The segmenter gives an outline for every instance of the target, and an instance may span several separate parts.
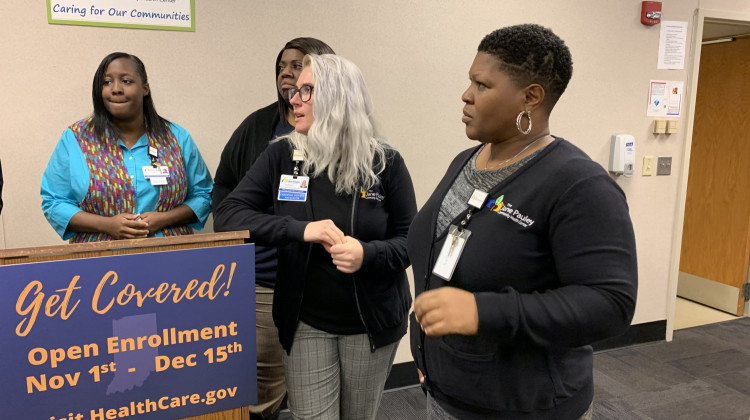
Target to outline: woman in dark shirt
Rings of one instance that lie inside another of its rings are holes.
[[[295,132],[268,147],[238,186],[221,204],[215,216],[215,226],[222,230],[248,229],[258,243],[277,246],[279,259],[273,313],[280,341],[287,353],[284,358],[289,406],[295,418],[312,419],[374,419],[399,340],[406,332],[406,321],[411,299],[405,271],[409,264],[406,252],[406,234],[417,208],[411,179],[402,158],[384,139],[374,118],[371,99],[359,69],[345,58],[327,54],[306,56],[296,86],[289,94],[295,117]]]
[[[413,264],[416,294],[411,335],[412,352],[428,395],[429,419],[590,419],[593,394],[593,359],[591,343],[623,332],[628,327],[635,309],[637,278],[635,240],[624,193],[602,168],[571,143],[549,134],[549,114],[572,76],[572,60],[566,44],[550,30],[537,25],[520,25],[497,30],[483,38],[469,73],[470,85],[462,96],[467,137],[482,143],[459,154],[412,224],[408,238],[408,254]]]

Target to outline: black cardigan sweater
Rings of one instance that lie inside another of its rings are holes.
[[[280,120],[278,108],[278,103],[275,102],[250,114],[238,127],[233,133],[222,152],[219,165],[214,178],[214,188],[212,194],[213,212],[215,213],[219,205],[239,183],[247,171],[266,148],[273,137],[275,128]]]
[[[492,189],[482,209],[475,211],[467,227],[472,233],[466,244],[451,281],[447,282],[432,274],[432,268],[446,238],[445,232],[435,235],[436,218],[444,196],[478,147],[463,151],[455,158],[441,182],[415,218],[408,237],[408,253],[413,266],[416,294],[441,287],[457,287],[474,293],[479,317],[479,332],[474,336],[451,335],[440,337],[425,337],[415,319],[411,328],[412,353],[419,369],[426,375],[426,387],[441,406],[460,419],[522,418],[527,419],[577,419],[587,410],[593,399],[593,359],[591,343],[623,332],[631,321],[636,303],[637,275],[635,240],[624,193],[602,168],[571,143],[558,138],[524,166]],[[464,218],[468,209],[452,220],[454,225]]]
[[[386,168],[380,175],[380,183],[363,193],[354,194],[352,216],[345,233],[359,240],[362,244],[364,253],[362,267],[352,275],[358,307],[369,338],[372,350],[397,341],[407,332],[407,313],[411,304],[411,296],[405,271],[409,264],[406,249],[406,237],[409,226],[416,212],[416,202],[412,182],[402,157],[394,149],[388,149]],[[286,351],[290,351],[296,330],[304,291],[311,245],[302,241],[306,224],[314,220],[309,192],[307,202],[278,201],[277,196],[281,175],[293,175],[292,146],[286,139],[270,145],[251,168],[235,190],[222,202],[215,215],[214,224],[221,230],[248,230],[258,243],[277,246],[279,260],[273,306],[273,319],[279,331],[280,342]],[[273,206],[273,214],[267,214],[266,208]]]
[[[239,183],[242,178],[258,157],[267,147],[274,135],[275,129],[280,120],[278,102],[273,103],[250,114],[238,127],[233,133],[222,152],[219,165],[216,172],[212,194],[212,209],[215,214],[220,204]],[[256,283],[267,288],[274,288],[277,262],[276,249],[272,247],[265,247],[256,245],[255,257],[256,277]],[[214,230],[220,233],[221,229],[214,223]]]

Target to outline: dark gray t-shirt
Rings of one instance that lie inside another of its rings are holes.
[[[480,170],[476,169],[476,160],[479,153],[484,148],[480,148],[467,163],[459,174],[448,192],[444,198],[439,211],[437,219],[436,237],[440,236],[453,220],[461,213],[468,208],[468,201],[475,189],[487,192],[504,180],[536,156],[542,149],[538,150],[526,157],[506,167],[500,168],[496,170]]]

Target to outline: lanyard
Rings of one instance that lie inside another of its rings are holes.
[[[464,218],[460,221],[458,225],[450,225],[447,237],[433,267],[432,273],[446,281],[450,281],[465,246],[472,232],[465,228],[470,222],[475,210],[481,210],[489,193],[475,189],[468,203],[471,207]]]

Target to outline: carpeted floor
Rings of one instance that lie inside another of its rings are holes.
[[[675,331],[673,341],[649,344],[595,354],[595,419],[641,419],[668,420],[677,419],[750,420],[750,317]]]
[[[594,419],[632,420],[699,420],[750,420],[750,317],[734,320],[675,331],[673,342],[660,342],[604,351],[595,354],[595,386]],[[419,386],[384,392],[377,420],[416,420],[425,418],[425,398]],[[290,412],[282,412],[280,420],[292,419]]]

